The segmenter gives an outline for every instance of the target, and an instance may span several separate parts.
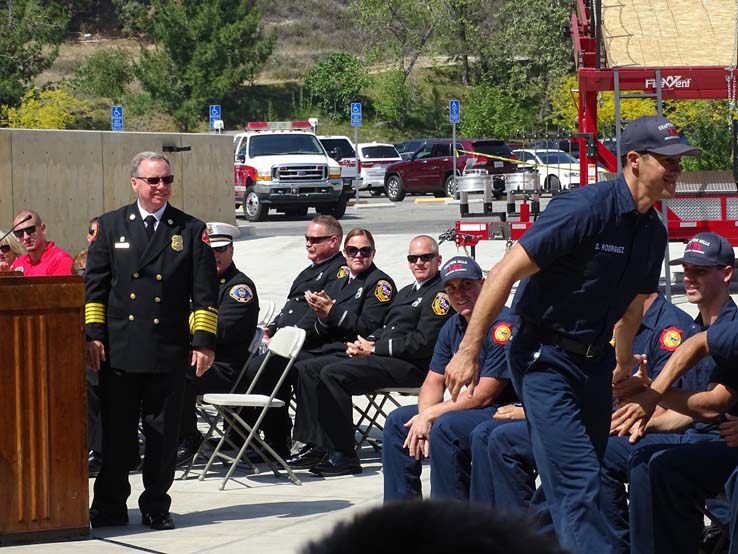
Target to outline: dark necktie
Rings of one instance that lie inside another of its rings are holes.
[[[155,216],[149,214],[144,220],[146,227],[146,231],[149,242],[153,236],[155,232],[155,228],[156,220]]]

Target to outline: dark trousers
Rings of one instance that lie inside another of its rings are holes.
[[[615,354],[610,350],[593,359],[568,353],[557,347],[544,344],[520,332],[507,344],[508,362],[514,387],[526,410],[527,423],[532,449],[543,487],[548,508],[561,546],[576,553],[614,553],[610,531],[599,508],[600,470],[608,439],[611,413],[611,380]]]
[[[102,394],[103,446],[103,466],[94,484],[93,508],[115,516],[127,513],[126,502],[131,490],[128,478],[131,454],[138,442],[138,423],[141,418],[145,440],[145,453],[142,471],[144,490],[138,500],[141,511],[154,513],[168,512],[171,504],[171,498],[167,493],[173,481],[174,476],[180,414],[184,382],[184,371],[161,374],[128,373],[104,367],[99,374]]]
[[[519,515],[528,512],[530,508],[530,502],[536,490],[535,478],[536,474],[536,466],[525,420],[514,420],[507,425],[494,427],[489,433],[487,443],[487,454],[493,486],[495,504],[498,509],[515,513]]]
[[[196,406],[196,396],[208,393],[229,393],[237,377],[229,367],[225,367],[216,363],[200,377],[196,376],[195,368],[191,366],[187,368],[184,385],[179,435],[180,439],[198,434]]]
[[[353,455],[355,451],[352,400],[353,395],[367,394],[386,387],[420,387],[425,377],[425,372],[409,362],[394,358],[374,355],[349,358],[344,355],[328,355],[301,361],[297,366],[298,381],[297,406],[294,434],[294,439],[319,447],[338,450],[347,455]]]
[[[488,437],[498,426],[517,421],[504,419],[499,420],[490,418],[476,426],[469,435],[472,459],[470,490],[470,500],[474,502],[493,507],[496,503],[493,482],[493,475],[488,452]]]
[[[87,402],[87,446],[88,450],[100,455],[102,454],[102,429],[101,402],[100,398],[101,394],[98,373],[87,367],[86,374],[86,380],[87,386],[86,390]]]
[[[730,537],[730,549],[729,554],[738,554],[738,469],[735,469],[726,483],[725,489],[730,505],[730,517],[729,521]]]
[[[448,498],[465,500],[469,498],[470,473],[472,464],[469,437],[470,431],[484,420],[489,419],[496,408],[489,408],[448,412],[436,419],[431,428],[430,438],[431,496],[435,498]],[[382,455],[384,482],[384,501],[391,501],[422,496],[420,477],[422,469],[421,462],[410,456],[407,448],[402,448],[410,430],[404,425],[419,412],[417,405],[399,407],[390,414],[384,427]]]

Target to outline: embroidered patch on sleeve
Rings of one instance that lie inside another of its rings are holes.
[[[682,339],[683,331],[674,327],[670,327],[663,330],[660,337],[660,344],[663,349],[671,352],[675,351],[681,343]]]
[[[450,309],[450,303],[447,294],[443,292],[438,292],[435,297],[432,304],[432,309],[434,313],[438,316],[444,316],[448,314]]]
[[[249,286],[244,284],[239,284],[232,287],[229,292],[229,296],[238,302],[247,303],[251,301],[253,297],[253,293]]]
[[[392,297],[393,293],[393,288],[391,283],[385,280],[381,280],[377,282],[375,293],[375,297],[382,303],[390,301]]]
[[[504,345],[508,341],[512,334],[512,325],[506,322],[501,322],[494,326],[491,332],[491,337],[493,341],[497,344]]]

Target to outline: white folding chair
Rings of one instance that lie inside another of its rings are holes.
[[[204,397],[197,397],[196,411],[203,419],[209,423],[209,428],[192,459],[180,478],[185,479],[203,450],[207,445],[210,438],[214,433],[218,433],[223,438],[224,432],[219,426],[222,420],[221,416],[217,411],[213,414],[208,411],[210,406],[202,403]],[[263,341],[264,331],[262,327],[257,327],[255,331],[248,349],[249,354],[230,390],[230,394],[237,390],[239,385],[246,374],[248,365],[253,356],[257,354]],[[232,448],[236,449],[239,448],[226,438]],[[258,474],[258,469],[252,464],[254,471]]]
[[[356,441],[356,446],[358,450],[364,442],[368,442],[376,450],[381,449],[381,441],[378,441],[370,436],[374,428],[383,432],[383,423],[386,419],[390,410],[401,407],[402,405],[392,394],[398,394],[402,396],[418,396],[421,388],[413,387],[386,387],[366,395],[367,404],[365,408],[355,402],[353,404],[353,408],[358,412],[359,416],[358,420],[355,425],[355,430],[359,437]],[[395,406],[389,409],[385,408],[388,401]],[[364,429],[360,428],[366,422]]]
[[[275,310],[275,303],[270,300],[266,301],[260,301],[260,306],[257,325],[260,327],[266,327],[270,323]]]
[[[279,471],[272,461],[263,454],[262,448],[268,452],[276,462],[285,469],[290,480],[298,486],[302,483],[286,463],[259,434],[259,428],[269,408],[285,407],[285,402],[275,397],[287,376],[296,359],[305,340],[306,334],[304,330],[294,327],[284,327],[279,329],[270,341],[267,354],[245,394],[206,394],[203,399],[205,403],[213,405],[224,419],[224,434],[199,478],[203,480],[215,458],[222,458],[230,461],[231,465],[219,488],[223,490],[227,482],[232,476],[239,462],[244,456],[250,444],[270,467],[276,476],[279,476]],[[288,359],[286,366],[270,395],[254,394],[251,393],[272,356],[278,356]],[[244,438],[244,442],[235,458],[228,456],[220,452],[230,428]],[[261,408],[256,421],[251,425],[240,416],[239,410],[244,407]]]

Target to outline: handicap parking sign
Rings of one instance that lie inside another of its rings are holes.
[[[214,122],[217,120],[222,120],[221,113],[221,105],[209,105],[209,125],[210,129],[214,129]]]
[[[123,107],[118,105],[119,106],[111,106],[111,129],[114,131],[123,131]]]
[[[362,126],[362,104],[357,102],[358,103],[351,103],[351,126]]]
[[[449,101],[449,119],[450,123],[456,124],[460,122],[460,101],[455,99]]]

